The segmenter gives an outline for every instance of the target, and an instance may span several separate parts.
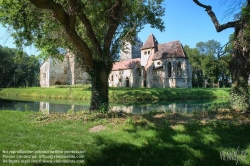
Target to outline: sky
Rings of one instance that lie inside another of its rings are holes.
[[[210,18],[205,10],[194,3],[193,0],[165,0],[164,4],[165,10],[165,16],[162,18],[165,24],[165,31],[162,32],[156,29],[151,28],[149,25],[146,25],[142,31],[138,35],[142,42],[146,42],[145,41],[152,32],[160,44],[177,40],[181,42],[183,46],[186,45],[190,46],[191,48],[195,48],[196,44],[201,41],[205,42],[213,39],[219,42],[223,45],[228,42],[229,35],[233,33],[235,29],[231,28],[227,29],[219,33],[216,30]],[[225,4],[222,3],[226,0],[200,0],[201,3],[212,6],[212,8],[217,17],[218,21],[222,24],[233,20],[233,16],[226,16],[226,13],[230,5],[230,1]],[[8,34],[7,30],[0,25],[0,45],[9,47],[10,48],[15,48],[15,44],[13,44],[13,40]],[[34,46],[24,48],[24,51],[29,54],[38,54],[38,52]]]

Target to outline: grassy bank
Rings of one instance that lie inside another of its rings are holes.
[[[127,165],[131,166],[136,165],[202,165],[237,165],[250,165],[250,147],[249,142],[250,138],[249,131],[250,131],[249,114],[240,114],[228,109],[221,109],[216,111],[200,112],[192,114],[161,113],[151,112],[150,114],[138,115],[132,115],[124,114],[117,118],[117,115],[111,113],[107,114],[82,112],[71,114],[57,114],[43,115],[38,113],[11,111],[0,111],[0,142],[0,154],[8,151],[30,151],[35,152],[39,150],[42,151],[53,152],[57,150],[62,151],[84,151],[84,157],[80,159],[81,165]],[[220,153],[221,151],[228,152],[233,152],[238,151],[237,156],[237,160],[224,160]],[[0,157],[0,166],[7,163],[1,163],[3,160],[3,153]],[[71,165],[67,164],[46,164],[49,165]],[[27,165],[40,165],[38,164],[24,164]],[[246,155],[240,154],[246,151]],[[55,153],[50,156],[55,156]]]
[[[120,101],[125,102],[139,102],[143,101],[164,100],[189,99],[202,99],[223,98],[229,98],[229,88],[211,88],[207,89],[201,88],[193,88],[189,89],[183,88],[128,88],[110,88],[109,93],[110,101],[113,102],[113,101],[118,102]],[[77,100],[81,100],[90,101],[91,95],[90,88],[49,88],[33,87],[31,88],[8,88],[0,89],[0,96],[4,96],[25,97],[32,98],[53,99],[62,99]]]

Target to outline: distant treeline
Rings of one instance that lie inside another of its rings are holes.
[[[26,53],[16,49],[5,47],[0,46],[0,88],[13,87],[24,87],[39,86],[39,67],[40,65],[38,57],[37,57],[33,55],[30,56]]]
[[[229,61],[231,58],[232,51],[233,45],[231,41],[226,48],[221,46],[221,44],[217,41],[213,40],[209,40],[206,42],[199,42],[196,44],[196,48],[191,48],[185,44],[184,48],[185,52],[186,52],[192,67],[192,87],[226,87],[230,87],[232,82],[231,75],[229,69]]]

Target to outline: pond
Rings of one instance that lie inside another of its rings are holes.
[[[154,110],[157,111],[168,111],[186,113],[190,113],[194,111],[207,110],[211,109],[212,107],[223,106],[227,106],[228,104],[227,99],[218,99],[214,100],[187,100],[179,101],[181,100],[175,101],[160,101],[151,103],[126,103],[122,104],[118,103],[110,103],[110,110],[117,111],[123,111],[129,113],[140,114],[149,112]],[[48,114],[53,112],[62,113],[66,113],[70,110],[75,112],[83,110],[88,110],[89,106],[89,103],[78,101],[56,100],[35,100],[29,99],[11,98],[5,99],[7,98],[0,98],[0,110],[6,110],[29,111],[41,111]]]

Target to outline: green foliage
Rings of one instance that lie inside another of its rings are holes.
[[[249,105],[249,88],[247,82],[244,78],[240,77],[238,81],[233,84],[230,92],[230,96],[229,100],[232,108],[235,109],[242,111],[246,111],[248,109]]]
[[[164,29],[164,25],[161,18],[164,14],[164,9],[162,5],[163,0],[146,0],[140,1],[128,0],[122,1],[122,6],[120,10],[116,11],[115,6],[119,2],[114,0],[107,0],[103,1],[95,0],[90,1],[86,0],[82,0],[76,1],[77,7],[72,9],[69,1],[59,0],[54,1],[55,2],[62,7],[63,12],[70,15],[76,15],[76,22],[74,26],[74,29],[81,38],[87,45],[92,52],[93,57],[96,58],[98,53],[97,47],[98,42],[102,48],[110,39],[111,43],[109,50],[102,50],[111,55],[105,55],[106,60],[112,60],[116,54],[121,44],[121,40],[126,40],[131,41],[133,36],[134,36],[142,29],[144,24],[150,24],[153,28]],[[41,52],[45,56],[56,56],[61,53],[61,50],[65,49],[69,49],[80,57],[80,50],[76,48],[70,39],[65,29],[65,25],[58,21],[58,19],[51,10],[46,10],[36,7],[31,1],[27,0],[14,1],[10,0],[5,0],[0,3],[1,10],[0,13],[0,22],[4,25],[9,26],[16,31],[11,35],[15,38],[17,46],[29,45],[33,43]],[[87,19],[91,26],[85,24],[87,23],[82,20]],[[93,38],[97,39],[97,43],[93,44]],[[117,27],[114,25],[117,20],[119,21]],[[93,31],[95,36],[91,36],[90,31]],[[113,34],[109,33],[114,30],[110,28],[115,28]],[[107,40],[106,36],[111,38]]]
[[[220,43],[214,40],[209,40],[206,42],[199,42],[196,44],[196,48],[190,48],[188,45],[184,46],[184,49],[188,56],[192,67],[192,87],[207,87],[208,84],[211,87],[213,83],[217,83],[220,77],[220,83],[222,87],[225,86],[229,86],[228,83],[228,78],[230,78],[229,70],[228,65],[229,61],[229,49],[224,51],[227,53],[225,56],[218,58],[217,56],[221,47]]]
[[[0,87],[17,87],[38,86],[39,84],[39,66],[40,66],[38,58],[34,56],[33,55],[29,56],[25,53],[21,52],[20,54],[19,50],[9,48],[0,46],[0,60],[1,58],[0,65]]]
[[[58,0],[52,0],[48,1],[40,0],[24,0],[16,1],[6,0],[0,2],[0,22],[11,26],[15,31],[13,36],[19,46],[33,44],[46,56],[57,56],[69,50],[75,54],[78,59],[85,63],[87,72],[91,75],[92,91],[91,109],[96,110],[102,107],[108,107],[108,76],[112,68],[113,63],[117,58],[118,49],[124,46],[125,41],[130,42],[143,27],[144,25],[149,24],[154,28],[164,31],[164,24],[161,18],[164,14],[165,9],[161,6],[164,0],[141,0],[137,1],[133,0],[76,0],[72,1]]]
[[[221,46],[220,47],[220,43],[214,40],[210,40],[206,42],[200,42],[196,44],[197,49],[198,49],[201,56],[201,68],[203,72],[204,79],[205,79],[212,82],[213,83],[217,83],[218,79],[218,62],[216,58],[217,51],[218,51]],[[206,88],[206,85],[205,86]]]
[[[200,54],[197,48],[190,48],[189,46],[185,45],[184,48],[185,52],[186,52],[189,59],[189,61],[192,67],[192,87],[202,87],[203,85],[203,74],[201,66],[201,60],[202,60],[200,56]]]
[[[217,41],[213,40],[209,40],[206,42],[199,42],[196,44],[196,48],[199,50],[200,54],[211,55],[217,56],[217,53],[219,49],[221,46],[221,44]]]
[[[247,28],[244,32],[244,36],[246,39],[250,39],[250,27],[249,29],[250,21],[250,6],[249,5],[243,8],[242,9],[242,17],[244,18],[242,18],[246,23],[248,26],[248,30]],[[249,43],[245,43],[245,44],[249,46]]]

